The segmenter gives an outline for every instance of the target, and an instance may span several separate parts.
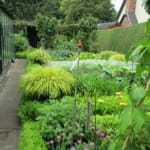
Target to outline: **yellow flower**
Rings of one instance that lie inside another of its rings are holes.
[[[116,92],[116,95],[119,96],[121,95],[121,92]]]
[[[120,106],[127,106],[127,104],[122,102],[121,101]]]
[[[101,99],[97,101],[100,103],[104,103],[104,100]]]
[[[124,97],[121,95],[117,96],[122,99]]]
[[[112,72],[112,75],[116,75],[116,72]]]

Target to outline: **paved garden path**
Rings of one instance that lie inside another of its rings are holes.
[[[18,82],[21,74],[23,73],[24,69],[25,61],[23,60],[16,60],[14,64],[12,64],[8,71],[0,82],[0,150],[17,150],[18,141],[20,125],[19,126],[19,121],[17,115],[17,109],[19,102],[19,98],[20,96],[18,90]]]

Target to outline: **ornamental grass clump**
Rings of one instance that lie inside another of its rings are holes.
[[[71,93],[73,85],[74,85],[74,79],[71,74],[63,69],[55,67],[45,67],[40,66],[33,68],[31,71],[23,75],[20,80],[20,88],[24,97],[32,99],[43,100],[45,100],[51,98],[57,98]]]
[[[51,55],[50,57],[49,53],[44,50],[36,50],[32,52],[27,56],[28,61],[30,61],[37,64],[43,65],[47,65],[48,61],[51,59]]]

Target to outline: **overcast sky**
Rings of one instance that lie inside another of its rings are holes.
[[[123,0],[111,0],[114,5],[116,10],[119,11],[121,5]]]

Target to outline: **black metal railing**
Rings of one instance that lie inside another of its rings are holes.
[[[13,32],[13,22],[11,18],[4,12],[0,9],[0,74],[8,67],[11,61],[11,60],[14,56],[14,49]]]

